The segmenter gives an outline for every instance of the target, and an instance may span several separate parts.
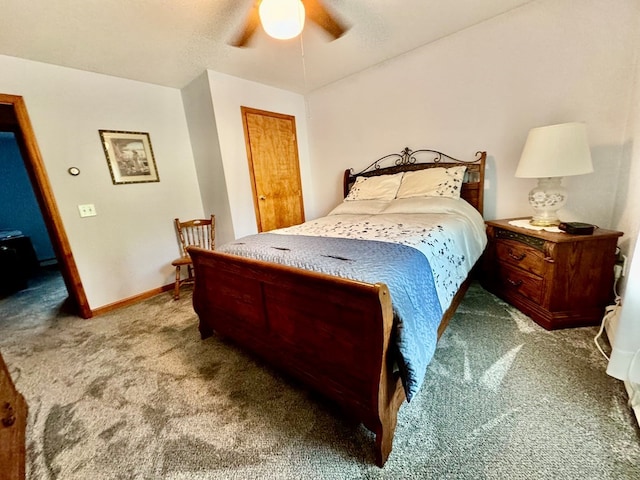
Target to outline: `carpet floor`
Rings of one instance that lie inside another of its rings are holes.
[[[37,284],[14,296],[0,300],[0,349],[18,388],[30,406],[27,431],[27,476],[31,479],[472,479],[640,479],[640,433],[622,383],[606,375],[606,362],[593,343],[597,328],[580,328],[549,332],[474,283],[440,341],[422,388],[414,401],[401,407],[392,453],[384,469],[374,466],[373,434],[348,420],[332,404],[217,337],[200,340],[188,288],[177,302],[167,293],[90,320],[69,316],[60,310],[66,292],[59,279],[57,298],[48,287]]]

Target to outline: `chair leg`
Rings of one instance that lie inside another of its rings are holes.
[[[174,300],[178,300],[179,298],[180,278],[181,274],[180,270],[180,266],[176,266],[176,275],[174,289]]]

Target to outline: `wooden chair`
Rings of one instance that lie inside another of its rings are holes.
[[[196,246],[207,249],[215,250],[215,215],[211,215],[210,219],[195,219],[182,222],[177,218],[174,220],[178,236],[181,245],[182,255],[171,263],[176,268],[174,294],[174,300],[179,299],[179,291],[181,286],[185,284],[194,282],[194,277],[192,261],[187,251],[187,246]],[[181,272],[182,267],[187,267],[187,277],[182,279]]]

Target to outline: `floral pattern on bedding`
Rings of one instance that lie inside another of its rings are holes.
[[[348,216],[344,219],[333,219],[328,221],[326,216],[303,224],[272,231],[275,233],[347,238],[366,240],[375,240],[402,244],[416,248],[426,256],[431,266],[438,296],[443,312],[449,306],[458,288],[467,276],[469,262],[463,250],[457,246],[455,239],[457,231],[452,233],[447,229],[441,215],[430,215],[432,223],[425,222],[424,215],[416,216],[414,221],[402,221],[409,219],[406,215],[401,218],[391,215],[377,215],[373,216]]]

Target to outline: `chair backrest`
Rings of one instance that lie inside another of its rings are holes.
[[[215,250],[215,215],[211,215],[210,219],[196,219],[181,222],[177,217],[175,220],[175,224],[179,239],[181,244],[183,256],[188,256],[187,249],[188,246],[198,246],[207,249]]]

